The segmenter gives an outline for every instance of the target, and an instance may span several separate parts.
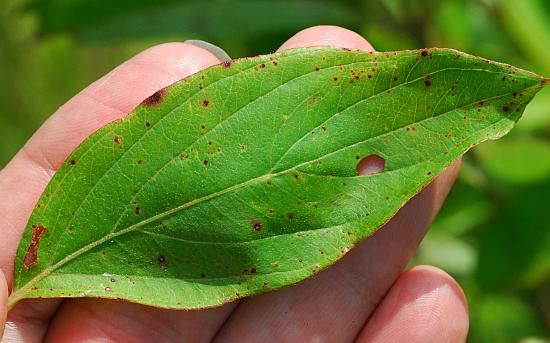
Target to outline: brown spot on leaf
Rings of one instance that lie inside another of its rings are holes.
[[[424,50],[419,54],[423,57],[424,57],[428,56],[428,52],[425,50]]]
[[[48,231],[45,227],[41,226],[37,226],[33,225],[32,228],[33,231],[30,244],[27,248],[24,258],[23,262],[23,266],[28,272],[32,266],[38,262],[38,251],[40,240],[43,234]]]
[[[204,99],[202,102],[202,104],[204,107],[208,107],[209,103],[209,100],[208,99]]]
[[[252,229],[256,232],[258,232],[262,230],[263,226],[258,220],[253,220],[251,223]]]
[[[153,106],[158,104],[162,101],[164,93],[164,90],[159,90],[146,99],[144,101],[144,105],[149,106]]]
[[[77,162],[77,161],[73,159],[73,160],[70,161],[71,165],[75,165]]]
[[[229,68],[232,64],[232,61],[230,60],[226,61],[225,60],[222,64],[225,68]]]
[[[507,104],[506,104],[502,107],[502,111],[506,113],[510,112],[511,108],[511,106]]]
[[[135,213],[136,215],[140,215],[141,213],[141,208],[140,207],[136,207],[135,209]]]
[[[121,143],[121,137],[119,136],[115,136],[114,139],[114,143],[118,145],[122,144]]]
[[[166,268],[168,265],[168,263],[166,257],[163,255],[158,255],[156,259],[157,263],[160,267]]]

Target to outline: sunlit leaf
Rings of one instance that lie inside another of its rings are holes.
[[[152,95],[123,120],[109,124],[86,140],[66,161],[45,190],[29,220],[15,259],[15,280],[9,306],[26,297],[93,297],[120,298],[166,308],[202,308],[295,283],[334,263],[362,239],[370,235],[446,167],[475,144],[507,134],[529,101],[547,82],[535,74],[454,51],[442,49],[380,53],[323,48],[308,48],[228,62],[205,70]],[[386,163],[383,172],[358,177],[355,166],[367,156]]]

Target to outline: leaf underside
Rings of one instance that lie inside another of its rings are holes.
[[[510,130],[536,92],[545,85],[545,80],[535,74],[445,48],[385,53],[350,51],[326,47],[289,50],[279,53],[227,62],[204,70],[152,95],[124,119],[111,123],[92,135],[69,157],[46,188],[30,218],[16,255],[14,287],[9,306],[24,298],[49,297],[91,297],[118,298],[165,308],[201,308],[219,305],[236,299],[298,282],[329,266],[387,221],[405,203],[453,161],[479,142],[500,137]],[[360,159],[373,154],[385,159],[384,172],[357,177],[356,166]]]

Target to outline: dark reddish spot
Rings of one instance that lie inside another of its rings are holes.
[[[260,66],[260,68],[265,68],[266,67],[265,63],[261,63]]]
[[[424,81],[424,84],[426,87],[430,87],[432,83],[430,79],[426,78]]]
[[[140,207],[136,207],[135,210],[135,214],[138,215],[141,213],[141,208]]]
[[[385,166],[385,159],[377,155],[371,154],[360,160],[356,167],[356,171],[358,175],[368,175],[378,173],[383,171]]]
[[[158,255],[156,259],[158,265],[164,268],[166,268],[168,264],[166,257],[163,255]]]
[[[338,81],[338,77],[334,76],[333,79],[334,81]]]
[[[115,136],[114,139],[114,143],[118,145],[122,144],[121,143],[121,137],[117,136]]]
[[[250,274],[255,274],[257,270],[256,271],[256,267],[255,269],[254,267],[250,269]]]
[[[263,227],[261,223],[259,221],[255,220],[251,222],[252,229],[256,232],[257,232],[261,231]]]
[[[511,108],[510,105],[504,105],[502,108],[503,111],[507,113],[510,112]]]
[[[340,48],[342,51],[351,51],[351,49],[349,48],[344,47]]]
[[[422,57],[426,57],[428,54],[429,53],[425,50],[424,50],[420,53]]]
[[[75,161],[74,159],[70,161],[71,165],[75,165],[76,163],[76,159]]]
[[[203,163],[206,167],[207,166],[209,162],[208,160],[204,160]]]
[[[152,95],[143,101],[146,106],[153,106],[159,104],[162,100],[164,92],[164,90],[159,90]]]
[[[273,59],[272,64],[275,66],[279,65],[278,64],[278,62],[274,60]]]
[[[232,61],[230,59],[229,61],[225,61],[222,63],[224,67],[228,68],[232,65]]]
[[[24,258],[23,263],[24,268],[29,271],[33,265],[35,265],[38,261],[37,257],[40,240],[43,234],[48,231],[45,227],[41,226],[37,226],[33,225],[32,228],[33,231],[30,244],[27,248]]]
[[[208,107],[209,103],[209,100],[206,99],[202,101],[202,105],[205,107]]]

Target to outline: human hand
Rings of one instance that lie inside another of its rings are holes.
[[[199,311],[179,311],[159,309],[122,301],[89,298],[75,299],[27,299],[17,304],[8,316],[3,342],[81,342],[188,341],[255,342],[274,341],[379,342],[460,342],[465,340],[468,328],[467,306],[462,292],[452,277],[433,267],[416,267],[403,273],[405,267],[441,205],[457,174],[459,163],[455,163],[402,209],[383,229],[357,246],[332,267],[297,285],[242,300],[216,308]],[[84,139],[104,125],[127,114],[144,99],[158,90],[220,61],[215,54],[189,43],[171,43],[157,46],[140,53],[85,89],[62,107],[45,123],[6,167],[0,173],[0,267],[5,275],[7,285],[11,285],[15,252],[28,218],[43,190],[55,172],[67,157]],[[300,32],[283,44],[280,50],[307,46],[330,45],[354,49],[372,50],[371,44],[358,35],[342,28],[325,26],[310,28]],[[0,332],[6,308],[7,286],[0,274]]]

